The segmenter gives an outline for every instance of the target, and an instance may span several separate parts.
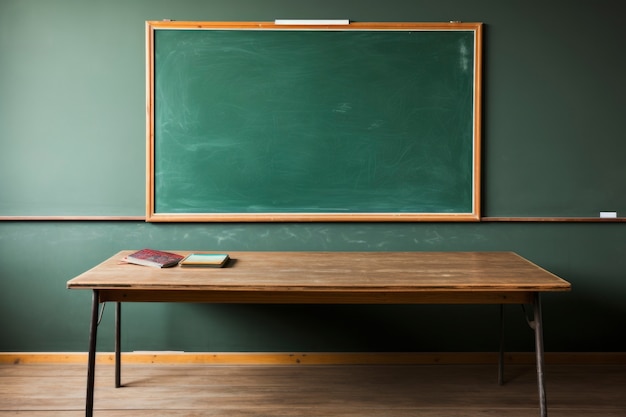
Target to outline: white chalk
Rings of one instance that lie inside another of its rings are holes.
[[[617,212],[613,211],[604,211],[600,212],[600,218],[617,218]]]

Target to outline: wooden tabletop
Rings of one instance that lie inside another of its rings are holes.
[[[135,251],[122,251],[95,267],[68,281],[67,287],[71,289],[91,289],[135,291],[148,291],[157,290],[205,292],[209,291],[296,292],[397,292],[444,291],[468,292],[477,291],[525,292],[570,291],[570,284],[566,281],[512,252],[228,252],[232,259],[225,268],[184,268],[179,266],[162,269],[123,263],[122,258]],[[191,252],[171,250],[183,256]]]

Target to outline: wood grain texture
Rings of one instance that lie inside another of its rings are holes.
[[[124,365],[135,364],[189,365],[193,364],[210,365],[427,365],[431,364],[452,365],[481,365],[498,363],[498,352],[492,352],[182,352],[160,351],[121,352],[121,360]],[[87,364],[88,354],[81,352],[0,352],[0,364]],[[546,364],[577,365],[626,365],[626,352],[546,352],[545,357]],[[534,352],[507,352],[504,357],[505,364],[521,364],[534,365],[537,357]],[[110,366],[116,362],[114,352],[101,352],[96,354],[96,363]]]
[[[314,416],[363,417],[391,416],[396,417],[533,417],[537,416],[535,368],[532,364],[507,366],[504,386],[497,385],[495,365],[481,365],[285,366],[165,365],[132,365],[125,367],[121,389],[113,388],[113,366],[100,366],[96,376],[95,416],[254,417],[310,417]],[[84,365],[0,365],[0,416],[50,417],[55,416],[77,417],[84,415]],[[623,395],[623,388],[626,383],[626,367],[595,365],[549,365],[546,370],[548,379],[549,410],[551,417],[614,417],[626,415],[626,399]]]
[[[179,292],[195,299],[189,301],[217,301],[211,297],[218,296],[228,302],[260,302],[265,294],[272,302],[279,302],[282,296],[287,302],[306,302],[309,295],[312,302],[347,302],[352,297],[358,302],[371,302],[382,303],[418,301],[419,294],[425,297],[422,302],[437,302],[437,297],[447,294],[451,299],[440,299],[439,302],[460,302],[463,297],[470,301],[473,292],[480,302],[505,302],[508,296],[515,297],[508,302],[520,302],[514,295],[532,292],[555,291],[569,291],[569,283],[512,252],[229,252],[232,259],[226,268],[196,269],[191,270],[178,267],[161,269],[125,264],[120,260],[133,251],[122,251],[90,270],[69,281],[66,286],[71,289],[103,289],[103,301],[113,301],[123,290],[128,298],[137,293],[139,298],[132,301],[148,301],[151,292],[160,301],[173,301],[171,293]],[[190,252],[173,250],[184,255]]]

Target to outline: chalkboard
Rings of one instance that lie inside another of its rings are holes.
[[[480,219],[480,128],[481,24],[355,23],[339,26],[288,26],[262,23],[147,22],[148,135],[148,164],[147,221],[468,221]]]

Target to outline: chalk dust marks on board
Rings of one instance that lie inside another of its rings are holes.
[[[350,103],[346,102],[339,102],[332,110],[332,112],[335,113],[345,114],[352,110],[352,106]]]
[[[467,72],[472,70],[472,65],[471,67],[472,59],[472,52],[470,48],[467,44],[464,39],[459,39],[459,64],[460,68],[463,72]]]

